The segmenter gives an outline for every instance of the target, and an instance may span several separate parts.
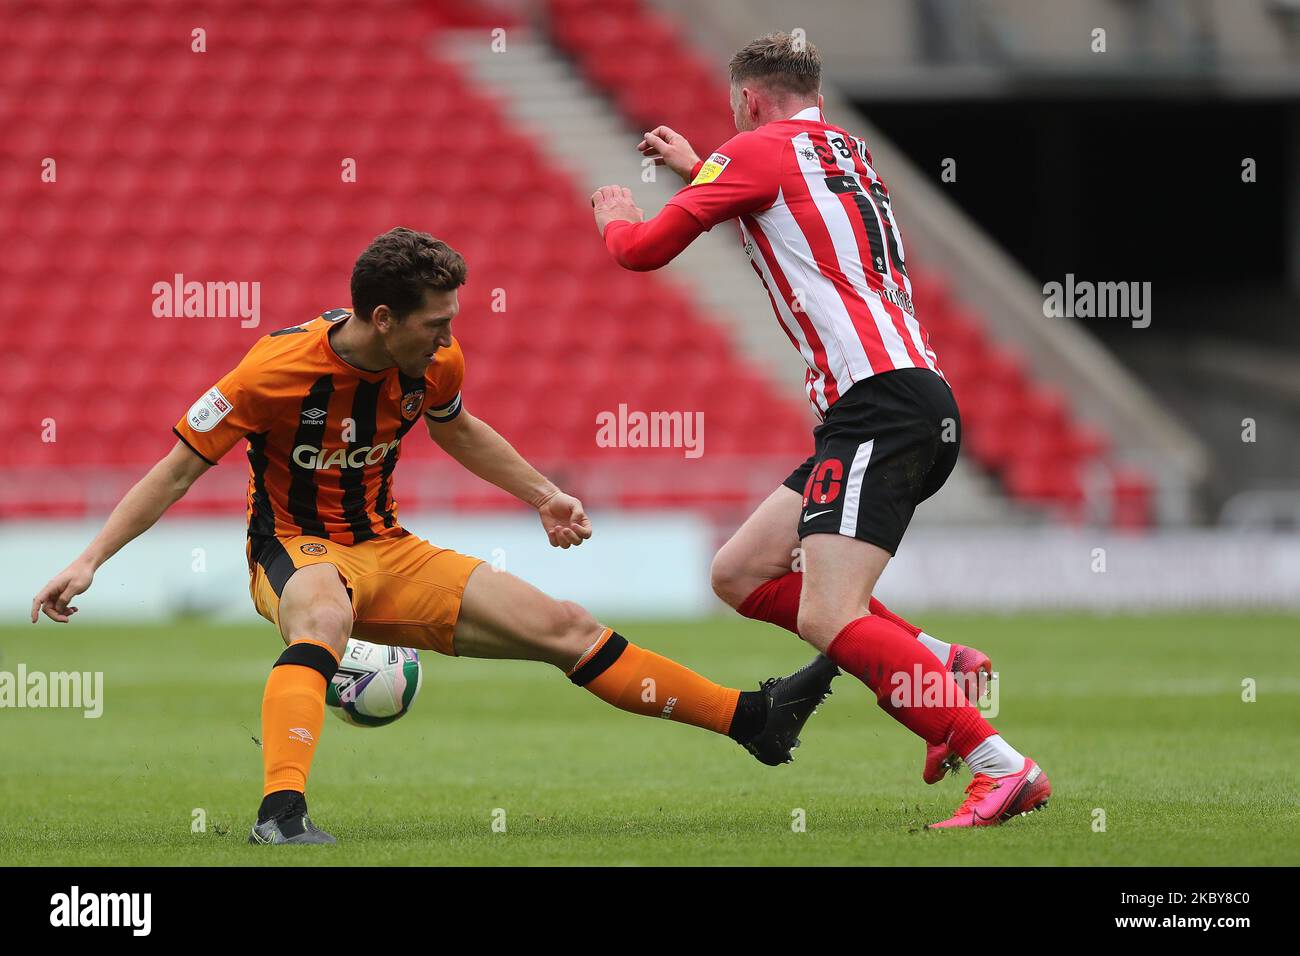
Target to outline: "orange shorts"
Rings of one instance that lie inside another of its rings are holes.
[[[353,636],[381,644],[412,647],[454,656],[453,636],[467,579],[482,560],[435,546],[411,533],[395,538],[376,538],[354,545],[343,545],[323,538],[307,536],[275,539],[263,545],[252,564],[250,591],[258,613],[278,627],[279,600],[284,587],[295,570],[313,564],[333,564],[349,594],[354,614]]]

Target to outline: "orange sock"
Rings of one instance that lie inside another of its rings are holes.
[[[623,710],[647,716],[660,717],[708,729],[721,734],[728,734],[741,692],[715,683],[671,660],[632,644],[609,628],[568,674],[572,681],[606,702]]]
[[[300,640],[291,644],[276,662],[267,681],[262,706],[262,743],[264,766],[264,796],[279,791],[291,790],[305,793],[306,781],[324,720],[326,685],[337,669],[338,660],[325,644],[311,640]]]

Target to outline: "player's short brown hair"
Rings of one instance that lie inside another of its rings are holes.
[[[376,237],[356,261],[351,279],[351,296],[354,314],[368,321],[377,306],[386,305],[398,319],[404,318],[423,304],[425,291],[450,291],[463,285],[467,278],[467,266],[462,256],[450,246],[428,234],[403,227],[398,227]]]
[[[747,80],[757,80],[777,91],[803,95],[815,94],[820,90],[822,66],[820,55],[816,48],[804,38],[785,33],[771,33],[752,41],[734,55],[729,62],[730,81],[734,85],[742,85]]]

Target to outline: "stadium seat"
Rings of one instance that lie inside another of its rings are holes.
[[[573,461],[644,460],[639,449],[597,449],[594,415],[618,406],[705,413],[708,455],[744,474],[750,461],[806,455],[811,421],[798,392],[777,388],[739,356],[728,336],[677,286],[617,269],[594,241],[581,190],[459,68],[430,56],[429,35],[444,26],[500,26],[502,15],[464,0],[389,0],[381,18],[342,17],[340,0],[304,5],[230,4],[208,15],[209,51],[200,57],[174,41],[193,29],[183,10],[159,1],[128,20],[111,4],[50,4],[25,7],[0,37],[0,52],[31,95],[8,105],[6,165],[58,156],[58,186],[27,178],[0,199],[6,223],[0,266],[14,313],[41,319],[0,329],[0,344],[21,360],[0,385],[0,434],[12,461],[26,468],[140,471],[173,443],[169,425],[262,335],[347,302],[347,269],[366,239],[398,223],[430,229],[463,251],[471,265],[457,331],[467,349],[466,403],[548,468],[570,468]],[[1035,387],[1020,356],[994,344],[978,315],[961,305],[943,274],[917,266],[912,288],[961,403],[972,452],[1024,500],[1067,505],[1078,497],[1076,465],[1108,455],[1106,435],[1077,424],[1063,398]],[[551,34],[587,77],[639,125],[680,114],[683,130],[703,151],[732,136],[720,74],[684,40],[674,22],[638,0],[547,0]],[[238,318],[154,316],[154,285],[179,273],[191,281],[258,281],[261,289],[261,325],[243,329]],[[683,485],[672,471],[645,470],[620,498],[627,506],[735,507],[754,495],[716,479]],[[83,513],[86,486],[52,479],[24,500],[5,503],[6,514]],[[1150,521],[1151,488],[1141,474],[1120,468],[1112,481],[1115,521],[1130,528]],[[493,488],[468,486],[454,495],[456,508],[501,508],[511,501]],[[239,500],[185,502],[184,510],[239,512]],[[405,454],[432,461],[441,454],[427,442],[410,442]],[[59,441],[41,442],[41,421],[57,420]],[[357,182],[340,178],[343,157],[357,160]],[[65,16],[76,9],[78,30],[64,30]],[[520,223],[544,223],[542,236]]]

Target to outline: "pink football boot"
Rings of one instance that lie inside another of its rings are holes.
[[[1031,812],[1046,806],[1052,791],[1048,777],[1033,760],[1026,758],[1021,771],[994,778],[985,774],[977,774],[966,789],[967,796],[951,817],[943,821],[927,825],[927,829],[950,828],[997,825],[1018,815]]]
[[[978,650],[953,643],[947,664],[958,683],[965,691],[972,704],[976,703],[982,691],[992,677],[991,662],[988,656]],[[961,764],[961,760],[946,743],[928,744],[923,772],[923,780],[928,784],[936,784],[949,773],[956,773]]]

